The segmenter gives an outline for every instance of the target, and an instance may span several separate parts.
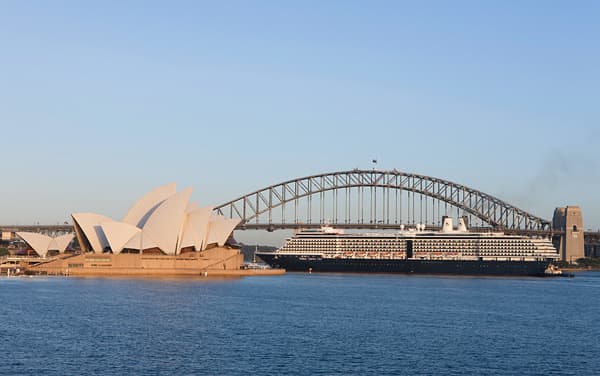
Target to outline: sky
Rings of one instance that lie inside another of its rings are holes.
[[[1,1],[0,6],[0,152],[4,173],[0,189],[0,224],[62,223],[70,220],[70,212],[92,211],[120,219],[138,197],[157,186],[171,182],[195,188],[193,198],[202,205],[217,205],[266,186],[302,176],[369,166],[374,157],[380,169],[394,169],[448,179],[483,191],[548,220],[556,206],[581,205],[586,228],[600,229],[600,3],[596,1],[418,1],[311,1],[293,2],[271,1],[94,1]]]

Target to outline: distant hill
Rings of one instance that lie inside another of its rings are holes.
[[[253,261],[255,250],[261,251],[273,251],[277,249],[277,247],[261,245],[255,246],[257,245],[252,245],[240,244],[241,246],[241,252],[243,253],[244,257],[244,261],[251,262]],[[261,260],[256,260],[259,261]]]

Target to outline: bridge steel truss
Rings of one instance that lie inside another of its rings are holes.
[[[499,229],[547,232],[551,230],[551,222],[531,214],[495,197],[475,189],[443,179],[393,170],[389,171],[377,170],[355,170],[319,174],[287,181],[261,189],[215,207],[215,212],[233,218],[242,219],[238,228],[266,228],[271,230],[277,228],[294,228],[304,226],[308,224],[299,220],[299,200],[306,199],[309,224],[312,216],[312,196],[320,196],[319,223],[328,222],[324,217],[324,201],[326,192],[333,194],[334,218],[330,223],[359,228],[379,225],[390,228],[399,227],[402,219],[398,223],[398,205],[402,205],[402,194],[398,202],[398,192],[407,192],[409,216],[412,195],[413,224],[415,216],[415,196],[419,195],[422,215],[422,199],[425,195],[425,217],[432,208],[427,209],[427,197],[432,199],[432,206],[438,201],[438,218],[440,214],[440,203],[451,206],[480,219],[489,226]],[[338,221],[338,199],[339,195],[344,195],[345,221]],[[370,191],[369,207],[365,208],[363,196],[366,188]],[[359,192],[359,196],[353,204],[349,192],[354,188]],[[362,213],[368,209],[372,221],[365,223]],[[378,214],[377,195],[378,188],[383,194],[379,202],[382,209]],[[293,210],[294,219],[286,222],[286,210]],[[281,223],[274,223],[273,218],[276,209],[281,216]],[[350,218],[351,207],[359,213],[355,219]],[[395,195],[396,199],[390,204],[390,198]],[[395,209],[396,216],[391,221],[392,214]]]

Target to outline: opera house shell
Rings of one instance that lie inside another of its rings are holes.
[[[240,269],[243,263],[243,256],[237,246],[231,244],[232,232],[239,222],[239,219],[229,219],[213,213],[213,207],[200,207],[195,203],[189,201],[192,193],[191,187],[177,193],[175,184],[169,184],[157,188],[146,194],[133,205],[120,221],[100,214],[92,213],[72,213],[75,234],[81,248],[81,254],[41,265],[39,270],[51,274],[192,274],[205,273],[209,270],[231,270]]]
[[[192,191],[191,187],[176,193],[176,184],[169,184],[157,188],[145,195],[132,206],[120,222],[102,215],[93,213],[73,213],[72,217],[77,238],[83,252],[105,253],[110,252],[117,254],[124,252],[129,253],[161,253],[167,255],[175,255],[188,251],[202,251],[211,246],[223,247],[240,220],[230,219],[212,214],[213,207],[200,208],[197,204],[189,202]]]
[[[32,232],[17,232],[16,234],[40,257],[45,258],[50,253],[63,253],[74,238],[73,233],[65,234],[60,236],[54,237]]]

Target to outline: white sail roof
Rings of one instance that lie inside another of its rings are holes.
[[[206,207],[197,209],[191,212],[188,212],[184,226],[183,234],[180,242],[178,246],[178,250],[188,247],[193,247],[198,251],[203,249],[203,245],[208,231],[208,223],[213,207]]]
[[[144,236],[148,235],[164,253],[172,255],[177,254],[177,243],[183,229],[183,225],[185,217],[185,213],[192,191],[191,187],[177,193],[166,200],[156,208],[147,220],[143,228]]]
[[[241,219],[227,219],[223,216],[212,216],[209,221],[209,229],[207,239],[205,245],[215,244],[215,243],[219,246],[223,246],[235,228],[239,223]]]
[[[132,206],[121,222],[115,221],[108,217],[93,213],[78,213],[72,214],[75,230],[83,250],[101,253],[109,247],[115,253],[120,253],[125,248],[144,250],[145,249],[158,248],[166,254],[173,255],[178,254],[182,248],[194,247],[197,252],[206,248],[208,244],[224,245],[230,235],[239,222],[239,219],[228,219],[223,216],[211,216],[213,207],[199,208],[196,202],[189,202],[192,192],[191,188],[176,193],[176,185],[172,183],[157,188],[147,193]],[[51,243],[53,247],[64,249],[70,240],[58,238]]]
[[[106,222],[101,224],[104,233],[110,245],[110,247],[113,253],[116,254],[120,253],[129,240],[137,234],[143,231],[135,226],[128,223],[120,222]]]
[[[105,216],[93,213],[73,213],[72,217],[75,223],[75,229],[78,233],[78,226],[88,240],[92,249],[96,253],[102,253],[106,247],[110,246],[102,229],[100,224],[107,222],[114,222],[114,220]]]
[[[146,249],[150,249],[158,247],[157,243],[148,236],[142,233],[144,231],[140,231],[133,236],[122,248],[121,250],[126,248],[130,249],[134,249],[142,251]]]
[[[55,250],[61,252],[59,253],[63,253],[66,249],[73,239],[75,235],[72,233],[68,233],[70,234],[66,234],[53,238],[50,245],[49,246],[48,250]]]
[[[154,210],[164,201],[176,193],[176,184],[173,183],[158,187],[147,193],[132,206],[124,217],[122,221],[123,222],[142,228]]]
[[[16,234],[20,237],[41,257],[45,257],[49,249],[50,244],[52,241],[52,237],[48,236],[42,234],[30,232],[17,232]]]
[[[190,213],[200,208],[196,202],[191,202],[187,205],[186,212],[189,213]]]
[[[55,238],[43,234],[30,232],[17,232],[17,235],[23,239],[40,257],[45,257],[50,250],[64,252],[66,248],[74,237],[73,233],[66,234]]]

